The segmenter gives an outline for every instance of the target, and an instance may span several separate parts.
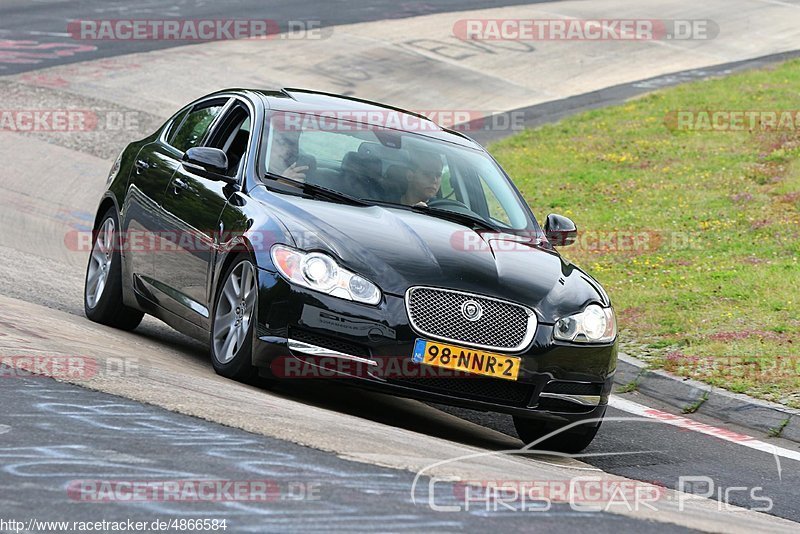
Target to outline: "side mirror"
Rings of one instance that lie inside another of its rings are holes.
[[[226,153],[221,149],[206,147],[192,147],[187,150],[183,157],[183,161],[195,170],[199,169],[218,175],[209,177],[224,181],[228,181],[226,176],[224,176],[228,169],[228,161]]]
[[[556,214],[548,214],[544,229],[547,240],[554,246],[566,246],[574,243],[577,236],[577,228],[574,222],[569,218]]]

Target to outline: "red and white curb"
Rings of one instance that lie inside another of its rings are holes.
[[[780,404],[753,398],[743,394],[735,393],[695,380],[677,376],[665,371],[648,367],[647,363],[631,356],[620,353],[614,380],[617,385],[628,386],[632,383],[636,385],[636,390],[644,395],[680,409],[693,406],[698,414],[705,415],[726,423],[732,423],[763,434],[771,434],[777,430],[781,438],[800,443],[800,411]]]
[[[777,446],[757,439],[751,436],[711,425],[649,407],[617,396],[611,396],[609,400],[610,407],[638,416],[653,419],[669,425],[710,436],[756,450],[800,462],[800,451],[796,451]]]

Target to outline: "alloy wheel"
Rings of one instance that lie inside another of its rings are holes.
[[[256,296],[256,279],[253,265],[248,261],[243,261],[232,270],[226,281],[216,306],[213,335],[214,355],[218,362],[225,364],[231,361],[246,341],[255,304]]]
[[[107,218],[104,222],[98,234],[93,247],[88,271],[85,295],[89,307],[94,308],[100,299],[107,284],[111,270],[114,254],[115,224],[113,218]]]

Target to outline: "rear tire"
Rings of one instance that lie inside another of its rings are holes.
[[[123,330],[134,330],[140,323],[145,313],[123,305],[120,244],[118,218],[113,207],[104,213],[97,228],[95,229],[92,244],[92,249],[86,271],[84,296],[85,316],[95,322]]]
[[[582,451],[591,443],[601,425],[592,423],[595,427],[588,424],[578,425],[536,444],[531,450],[553,451],[573,454]],[[557,430],[560,426],[542,421],[514,416],[513,420],[519,437],[527,445]]]
[[[249,255],[243,254],[236,258],[225,272],[218,286],[214,307],[210,338],[210,348],[213,367],[219,375],[239,381],[249,383],[255,382],[258,377],[257,369],[252,364],[253,331],[258,289],[256,268]]]

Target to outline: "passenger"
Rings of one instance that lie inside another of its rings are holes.
[[[436,196],[440,188],[443,168],[441,156],[435,153],[423,151],[411,152],[411,162],[410,169],[407,173],[408,184],[405,192],[401,198],[401,203],[410,206],[427,207],[427,202]]]

